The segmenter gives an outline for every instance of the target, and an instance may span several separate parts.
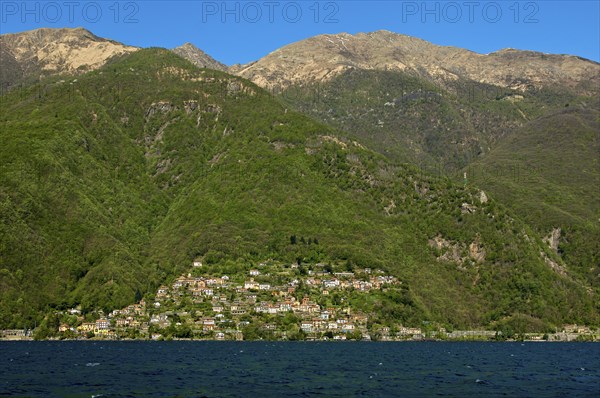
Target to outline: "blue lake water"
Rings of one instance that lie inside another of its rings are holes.
[[[0,342],[0,396],[31,397],[304,397],[312,396],[333,397],[424,397],[441,396],[464,397],[600,397],[600,343],[447,343],[443,342],[401,343],[183,342],[98,342]]]

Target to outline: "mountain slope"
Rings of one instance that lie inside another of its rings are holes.
[[[469,166],[466,170],[471,181],[489,191],[499,200],[510,205],[523,219],[538,229],[540,236],[550,236],[554,230],[555,249],[569,265],[596,288],[600,289],[599,251],[600,233],[600,113],[596,108],[582,107],[565,108],[532,121],[499,145],[487,156]]]
[[[459,170],[471,161],[488,152],[497,141],[525,122],[527,116],[521,109],[530,114],[530,110],[510,100],[515,97],[515,92],[497,87],[463,81],[452,83],[457,92],[440,88],[425,80],[402,72],[353,70],[340,74],[327,82],[299,87],[293,86],[281,92],[280,98],[291,106],[308,114],[323,122],[344,130],[390,158],[418,165],[433,172]]]
[[[34,81],[40,77],[55,74],[68,73],[75,74],[96,69],[104,65],[110,58],[137,51],[138,48],[124,45],[115,41],[101,38],[82,28],[72,29],[68,28],[58,29],[43,28],[15,34],[4,34],[0,36],[0,68],[2,72],[0,76],[0,88],[5,91],[18,84]]]
[[[0,117],[3,145],[0,151],[3,167],[0,179],[0,287],[0,324],[5,327],[30,326],[50,307],[64,308],[81,303],[84,310],[119,308],[172,277],[185,271],[193,259],[200,257],[206,262],[252,263],[272,258],[288,261],[345,261],[349,266],[375,266],[386,270],[400,278],[406,291],[400,315],[409,322],[434,321],[457,325],[489,325],[523,313],[550,325],[568,322],[595,323],[599,319],[593,296],[576,274],[560,273],[547,264],[545,257],[565,266],[524,224],[478,190],[452,184],[450,180],[429,176],[410,166],[397,165],[357,143],[339,136],[336,131],[288,109],[254,84],[217,71],[201,70],[165,49],[141,50],[68,83],[55,77],[44,81],[44,90],[33,85],[27,92],[4,95]],[[290,243],[290,235],[314,237],[318,243],[295,245]]]

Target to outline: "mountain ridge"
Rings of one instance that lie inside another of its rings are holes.
[[[571,88],[586,89],[579,83],[592,81],[599,84],[600,63],[579,57],[550,54],[526,50],[503,49],[486,55],[453,46],[442,46],[417,38],[388,31],[352,34],[347,33],[319,35],[287,45],[250,64],[237,66],[232,71],[245,77],[264,87],[287,87],[294,83],[326,81],[352,68],[371,70],[391,70],[408,72],[442,84],[461,78],[466,78],[479,83],[491,84],[518,90],[538,89],[553,84],[560,84]]]
[[[520,90],[537,89],[558,83],[566,87],[598,93],[600,81],[600,63],[574,55],[552,54],[529,50],[507,48],[484,54],[454,46],[441,46],[419,38],[384,30],[354,34],[344,33],[318,35],[286,45],[253,62],[227,67],[190,43],[174,48],[175,52],[200,66],[230,72],[250,79],[263,88],[285,88],[293,84],[310,82],[327,81],[349,69],[390,70],[409,72],[442,85],[459,78],[466,78],[476,82]],[[2,75],[14,76],[14,62],[19,63],[18,74],[76,72],[80,69],[91,70],[98,68],[112,57],[139,50],[139,47],[128,46],[113,40],[102,38],[83,28],[41,28],[35,30],[0,35],[0,50],[3,55],[1,62],[4,69],[10,69]],[[62,42],[77,47],[70,53],[66,53]],[[10,87],[9,77],[4,77],[2,83],[5,88]],[[515,64],[498,68],[497,62]],[[15,49],[29,47],[29,52]],[[537,67],[538,73],[530,72]],[[586,79],[587,85],[579,84]]]

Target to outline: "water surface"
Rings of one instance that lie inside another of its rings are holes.
[[[441,396],[464,397],[600,397],[600,343],[465,343],[456,342],[386,343],[198,342],[71,342],[0,342],[0,396],[29,397],[301,397],[313,396],[334,397],[426,397]]]

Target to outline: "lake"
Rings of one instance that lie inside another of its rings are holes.
[[[29,397],[304,397],[312,396],[333,397],[422,397],[441,396],[464,397],[600,397],[600,343],[522,343],[442,342],[364,343],[302,342],[147,342],[64,341],[60,342],[0,342],[0,396]]]

